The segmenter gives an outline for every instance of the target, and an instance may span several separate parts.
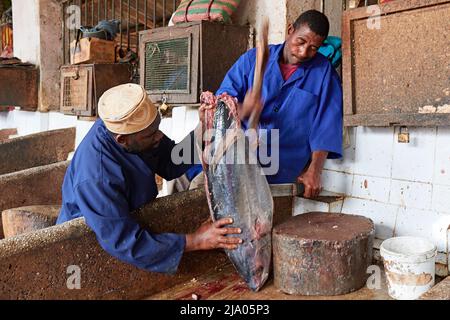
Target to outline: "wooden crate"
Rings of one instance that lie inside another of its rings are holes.
[[[96,38],[81,38],[78,43],[74,40],[70,46],[70,60],[71,64],[92,63],[115,63],[115,42]]]
[[[61,82],[60,105],[60,111],[65,114],[90,117],[98,115],[96,114],[98,100],[103,93],[110,88],[122,84],[127,83],[131,81],[131,66],[127,64],[85,64],[81,65],[66,65],[61,68]]]
[[[22,110],[31,111],[36,111],[38,104],[38,77],[39,73],[37,68],[33,67],[17,66],[0,66],[0,105],[7,106],[16,106],[21,107]]]

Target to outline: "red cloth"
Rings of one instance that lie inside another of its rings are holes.
[[[280,63],[280,68],[284,81],[288,80],[293,73],[298,69],[299,65],[295,65],[287,64]]]

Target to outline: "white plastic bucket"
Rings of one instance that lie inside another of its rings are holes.
[[[392,298],[400,300],[413,300],[418,298],[435,284],[435,260],[437,252],[436,246],[425,239],[414,237],[395,237],[383,241],[380,248],[380,253],[383,258],[387,281],[389,294]]]

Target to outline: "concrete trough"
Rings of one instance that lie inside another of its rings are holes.
[[[61,209],[61,205],[34,205],[32,206],[28,206],[4,210],[1,214],[2,226],[3,224],[4,237],[6,238],[50,227],[56,225],[57,218]]]
[[[87,227],[83,217],[63,224],[9,238],[0,241],[0,267],[3,271],[0,275],[0,299],[137,299],[146,297],[192,279],[223,265],[228,260],[222,251],[191,252],[184,255],[178,272],[174,275],[169,275],[147,272],[121,262],[108,254],[98,245],[94,233]],[[209,210],[203,188],[160,198],[133,213],[141,225],[155,233],[168,232],[185,233],[194,232],[209,216]],[[292,215],[292,197],[284,198],[275,198],[275,225],[282,222]],[[76,278],[80,280],[78,289]]]
[[[24,170],[10,174],[0,175],[0,189],[2,192],[0,199],[0,213],[7,209],[33,205],[54,205],[61,204],[61,187],[66,170],[70,162],[64,161],[56,163]],[[3,238],[3,230],[0,218],[0,237]]]
[[[0,175],[15,172],[26,169],[63,161],[67,160],[69,153],[75,149],[75,128],[53,130],[15,138],[0,143]]]

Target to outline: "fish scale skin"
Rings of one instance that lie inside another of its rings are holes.
[[[225,250],[227,255],[238,272],[252,290],[257,291],[263,286],[268,277],[271,259],[271,234],[273,215],[273,202],[268,183],[258,164],[249,164],[247,160],[245,164],[225,163],[226,155],[232,155],[232,159],[237,160],[237,148],[245,147],[245,155],[249,153],[248,137],[242,136],[237,139],[245,139],[245,144],[235,142],[226,152],[217,164],[204,166],[206,175],[205,184],[210,208],[214,221],[226,217],[233,217],[232,227],[242,228],[242,232],[239,236],[244,242],[234,250]],[[213,113],[213,121],[206,119],[207,128],[212,126],[214,134],[209,146],[205,151],[209,157],[214,155],[229,128],[240,128],[240,123],[235,110],[230,106],[230,100],[219,96],[214,110],[210,111],[209,117]]]

